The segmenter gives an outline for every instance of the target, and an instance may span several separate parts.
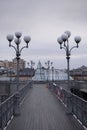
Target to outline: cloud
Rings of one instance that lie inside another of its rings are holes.
[[[17,31],[21,31],[23,34],[23,36],[27,34],[31,36],[31,41],[29,44],[29,49],[23,51],[22,53],[22,57],[24,57],[27,61],[30,57],[30,59],[39,60],[37,59],[43,60],[47,59],[54,60],[56,66],[61,65],[63,68],[66,64],[62,61],[66,61],[65,54],[65,52],[60,50],[59,46],[57,42],[57,37],[59,37],[64,31],[69,29],[72,33],[71,37],[70,38],[70,46],[73,46],[74,41],[73,40],[74,36],[77,35],[81,35],[82,39],[80,46],[78,50],[73,50],[72,55],[72,59],[76,59],[80,57],[85,65],[86,63],[86,52],[87,34],[86,30],[87,22],[87,16],[86,18],[87,10],[86,6],[87,4],[87,0],[59,0],[14,0],[16,1],[8,0],[4,0],[0,2],[0,51],[1,49],[0,55],[0,59],[5,59],[7,56],[7,59],[11,59],[15,56],[15,52],[11,49],[8,46],[8,41],[6,40],[6,36],[9,32],[13,34]],[[73,62],[72,66],[76,65],[77,61]],[[22,40],[22,45],[24,45],[23,41]],[[83,64],[80,61],[79,64]]]

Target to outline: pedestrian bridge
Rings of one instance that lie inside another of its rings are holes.
[[[82,123],[77,120],[79,118],[75,118],[70,112],[68,114],[68,110],[67,107],[65,107],[59,98],[57,94],[55,94],[55,90],[50,86],[49,87],[46,83],[40,84],[35,84],[37,83],[33,84],[31,88],[30,89],[27,89],[25,96],[21,99],[20,108],[20,114],[15,116],[13,112],[14,111],[14,107],[10,108],[11,107],[8,103],[6,107],[7,109],[4,108],[5,102],[4,104],[2,103],[0,107],[0,126],[0,130],[4,130],[3,129],[5,126],[6,130],[83,130],[87,128],[85,127],[84,127]],[[87,118],[87,104],[85,113]],[[8,101],[12,104],[13,102],[12,99]],[[8,108],[8,114],[5,116]],[[11,117],[9,116],[10,114],[11,116]],[[8,123],[6,121],[7,119]],[[29,86],[27,87],[29,88]],[[75,109],[74,107],[73,109]],[[11,102],[12,100],[12,103]]]

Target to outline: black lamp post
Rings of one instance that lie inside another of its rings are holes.
[[[45,61],[45,65],[47,66],[47,82],[49,79],[49,70],[53,63],[52,61],[51,63],[49,59],[46,63]]]
[[[52,67],[52,81],[54,81],[54,67]]]
[[[16,53],[17,65],[17,91],[19,91],[19,62],[21,54],[21,52],[24,48],[28,48],[28,43],[30,42],[31,38],[29,36],[25,36],[24,39],[24,40],[26,44],[26,45],[21,48],[19,48],[20,42],[21,44],[21,39],[22,33],[20,32],[16,32],[15,34],[15,38],[14,40],[14,36],[10,34],[8,36],[7,34],[7,39],[9,42],[9,47],[15,48],[14,49]],[[13,38],[16,46],[12,45],[11,43],[13,40]]]
[[[28,64],[29,67],[30,65],[31,70],[35,64],[32,60],[26,64]]]
[[[81,37],[80,36],[76,36],[74,39],[76,43],[76,45],[70,48],[69,45],[69,37],[71,36],[71,32],[69,31],[65,31],[63,35],[60,35],[62,36],[58,38],[57,41],[60,45],[60,49],[64,49],[66,53],[67,65],[68,79],[68,88],[70,89],[69,83],[70,79],[70,72],[69,74],[70,69],[69,60],[70,62],[70,57],[72,49],[80,47],[79,46],[79,42],[81,41]]]

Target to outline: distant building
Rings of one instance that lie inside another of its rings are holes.
[[[72,79],[79,80],[87,80],[87,66],[81,66],[80,68],[74,69],[70,71],[70,75],[74,78]]]
[[[42,66],[41,62],[39,60],[37,67],[37,68],[35,72],[35,77],[34,75],[33,80],[44,81],[45,79],[45,70]]]
[[[19,70],[26,68],[25,67],[25,60],[21,59],[19,61]],[[17,62],[16,58],[14,59],[13,60],[13,67],[16,71],[17,69]]]
[[[67,70],[54,69],[56,70],[54,70],[55,80],[67,80],[68,79],[68,75],[66,71]],[[73,79],[70,75],[70,80],[74,80]]]
[[[11,61],[5,60],[3,61],[4,65],[4,68],[10,69],[8,68],[13,68],[13,62]]]
[[[49,81],[56,80],[67,80],[68,78],[68,76],[65,70],[54,69],[50,68],[50,69],[43,67],[40,61],[39,60],[37,67],[37,68],[35,72],[35,77],[34,75],[33,80],[42,81],[51,80]],[[71,76],[70,79],[72,80]]]
[[[4,67],[4,63],[1,59],[0,61],[0,68],[3,67]]]
[[[22,70],[20,70],[20,75],[19,76],[20,80],[24,81],[25,80],[31,80],[32,78],[35,74],[35,70],[32,68],[25,68]]]
[[[15,77],[17,74],[17,62],[16,58],[11,61],[6,60],[2,61],[1,59],[0,64],[0,73],[1,77],[2,75],[6,77],[6,76],[9,77],[13,77],[11,76]],[[25,67],[25,60],[21,59],[19,61],[19,70],[23,70]]]
[[[2,67],[8,69],[12,69],[17,70],[17,61],[15,57],[12,61],[4,60],[3,62],[1,59],[0,64],[0,69]],[[24,69],[25,67],[25,60],[21,59],[19,61],[19,69]]]

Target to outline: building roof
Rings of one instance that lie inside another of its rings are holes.
[[[82,66],[76,69],[71,70],[70,73],[72,75],[78,75],[79,77],[79,75],[83,76],[81,75],[87,76],[87,66]]]
[[[24,69],[20,71],[20,76],[32,76],[30,77],[34,76],[35,72],[36,71],[32,68],[24,68]]]

